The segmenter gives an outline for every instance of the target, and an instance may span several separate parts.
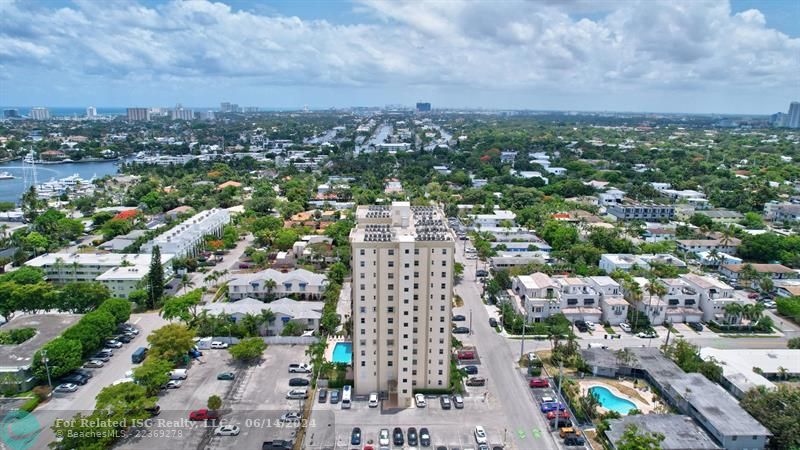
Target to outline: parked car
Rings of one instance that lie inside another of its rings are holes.
[[[361,443],[361,429],[358,427],[354,427],[351,432],[351,445],[360,445]]]
[[[465,321],[466,321],[466,317],[463,315],[454,315],[451,320],[454,322]]]
[[[318,391],[318,399],[319,403],[325,403],[327,399],[327,389],[325,388],[320,388]]]
[[[466,374],[470,375],[474,375],[478,373],[478,367],[474,365],[470,365],[468,366],[464,366],[462,369],[464,370]]]
[[[93,371],[85,368],[79,368],[74,370],[74,372],[88,379],[92,378],[94,375]]]
[[[172,380],[184,380],[188,377],[188,373],[186,369],[174,369],[169,373],[171,381]]]
[[[545,413],[548,412],[558,410],[564,410],[566,409],[564,405],[562,403],[558,402],[546,402],[541,404],[540,408],[541,412]]]
[[[196,410],[190,412],[189,416],[189,420],[192,421],[215,420],[219,417],[217,411],[204,408]]]
[[[159,415],[161,410],[160,406],[156,404],[155,406],[145,408],[145,411],[148,412],[151,416],[155,416]]]
[[[289,386],[308,386],[311,382],[307,379],[303,378],[291,378],[289,381]]]
[[[104,362],[101,360],[93,359],[88,361],[82,366],[85,368],[90,368],[92,369],[97,368],[101,368],[104,366]]]
[[[575,321],[574,326],[581,332],[588,332],[589,328],[584,321]]]
[[[463,409],[464,407],[463,396],[460,394],[456,394],[452,396],[453,405],[454,405],[456,409]]]
[[[378,394],[377,392],[373,392],[369,394],[368,403],[369,408],[374,408],[379,406],[379,399]]]
[[[178,380],[169,380],[164,386],[165,389],[178,389],[182,385],[182,381]]]
[[[384,446],[389,446],[390,442],[389,435],[389,430],[387,429],[381,429],[379,433],[379,445]]]
[[[457,358],[461,360],[470,360],[475,359],[475,352],[472,350],[459,350],[457,354]]]
[[[416,393],[414,397],[416,406],[419,408],[423,408],[427,406],[426,400],[424,395],[420,393]]]
[[[89,378],[81,374],[73,372],[61,378],[62,383],[80,385],[84,385],[88,382]]]
[[[546,418],[549,420],[555,419],[557,417],[561,418],[568,419],[571,417],[569,412],[565,410],[563,411],[551,411],[546,414]]]
[[[217,375],[217,379],[220,380],[234,380],[236,375],[232,372],[222,372]]]
[[[214,436],[235,436],[239,435],[240,430],[238,426],[232,425],[226,425],[217,427],[214,431]]]
[[[423,447],[429,447],[431,444],[431,439],[429,431],[427,428],[424,427],[419,429],[419,445]]]
[[[122,343],[116,340],[112,339],[105,342],[105,346],[109,348],[120,348],[124,345]]]
[[[393,430],[393,444],[396,446],[403,446],[404,444],[404,435],[402,429],[399,427],[395,427]]]
[[[754,292],[753,293],[749,293],[748,296],[749,299],[757,299],[759,296],[759,294]]]
[[[228,344],[220,341],[212,341],[210,345],[211,348],[214,349],[224,349],[228,348]]]
[[[115,336],[114,339],[115,340],[126,344],[131,342],[133,338],[129,335],[127,334],[120,334],[122,335]]]
[[[566,419],[558,418],[559,419],[554,419],[549,421],[549,426],[551,429],[554,428],[570,427],[573,425],[572,424],[570,419]]]
[[[289,364],[289,365],[288,369],[289,373],[311,373],[311,366],[308,364],[304,363],[300,364],[294,363],[293,364]]]
[[[451,409],[451,405],[452,403],[449,396],[447,395],[443,395],[441,396],[440,397],[440,402],[442,409]]]
[[[267,441],[263,441],[261,449],[264,450],[292,450],[294,446],[294,442],[291,440],[276,439],[278,440]]]
[[[578,436],[582,434],[581,433],[580,430],[574,428],[570,426],[571,427],[564,427],[560,428],[559,433],[559,435],[562,439],[568,437],[566,436],[574,435]]]
[[[498,323],[496,319],[494,318],[489,318],[489,325],[494,328],[496,328],[498,325]]]
[[[470,329],[467,327],[455,327],[452,329],[452,333],[455,334],[468,334],[470,333]]]
[[[703,326],[701,323],[697,322],[691,322],[686,324],[692,329],[697,332],[699,332],[703,330]]]
[[[302,418],[302,417],[301,413],[297,412],[287,412],[282,415],[279,419],[280,422],[285,423],[294,423],[299,422]]]
[[[73,383],[65,383],[58,385],[54,390],[55,392],[60,393],[69,393],[74,392],[78,390],[78,385],[77,385]]]
[[[193,358],[198,358],[204,355],[203,354],[200,350],[196,349],[198,348],[193,348],[188,351],[188,355]]]
[[[543,378],[534,378],[529,381],[529,387],[534,388],[545,388],[549,387],[549,382],[547,379]]]
[[[481,426],[476,426],[474,430],[474,435],[475,439],[478,444],[486,444],[487,442],[487,436],[485,431],[483,427]]]
[[[113,356],[114,352],[113,349],[109,348],[105,348],[98,351],[97,354],[104,354],[109,356]]]
[[[290,390],[287,394],[287,398],[290,399],[306,399],[308,395],[308,390],[304,388],[300,389],[294,389]]]
[[[629,333],[632,331],[631,325],[625,322],[624,322],[619,325],[622,330]]]
[[[657,334],[653,331],[649,331],[645,332],[641,332],[636,335],[640,338],[650,339],[658,337],[657,336]]]
[[[334,389],[330,391],[330,403],[332,404],[336,404],[339,402],[340,398],[340,394],[339,390],[335,389]]]
[[[408,445],[412,447],[416,447],[418,444],[418,438],[417,431],[415,427],[410,427],[407,431],[407,439]]]
[[[486,379],[481,377],[471,377],[466,381],[466,385],[469,386],[485,386],[486,382]]]
[[[488,271],[487,271],[483,269],[480,269],[476,270],[476,277],[488,277],[489,274]]]
[[[139,330],[134,326],[130,324],[124,323],[125,324],[120,324],[118,327],[119,330],[126,333],[131,333],[137,335],[139,334]]]
[[[582,436],[574,435],[570,435],[572,436],[567,436],[564,440],[564,444],[567,446],[584,446],[585,444],[585,440]]]

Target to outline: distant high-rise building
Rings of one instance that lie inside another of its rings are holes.
[[[90,118],[95,118],[97,115],[97,111],[95,107],[94,106],[90,106],[86,108],[86,117],[92,119]]]
[[[786,117],[786,125],[790,128],[800,128],[800,102],[792,102],[791,101],[787,119]]]
[[[234,103],[224,102],[223,101],[220,105],[220,112],[226,113],[235,112],[239,112],[240,110],[239,105]]]
[[[250,106],[252,107],[245,107],[243,108],[243,112],[248,113],[254,113],[259,112],[259,107],[254,107]]]
[[[420,102],[416,104],[416,110],[419,112],[427,112],[431,111],[431,104],[427,102],[424,103]]]
[[[777,112],[779,113],[772,114],[770,117],[769,122],[772,126],[777,127],[782,127],[786,125],[786,122],[787,114],[782,112]]]
[[[48,109],[43,107],[35,107],[31,109],[30,115],[31,119],[36,120],[46,120],[50,119],[50,113]]]
[[[127,108],[127,120],[131,122],[136,121],[150,121],[150,113],[148,108]]]
[[[197,117],[199,120],[203,120],[212,121],[215,119],[215,115],[214,111],[198,111],[197,113]]]
[[[16,109],[5,109],[3,113],[4,118],[9,119],[15,118],[19,118],[21,117],[18,110]]]
[[[179,103],[174,109],[170,111],[170,116],[172,120],[185,120],[189,121],[194,120],[194,111],[190,109],[183,108]]]
[[[411,407],[414,389],[445,389],[449,388],[451,349],[451,315],[455,243],[454,237],[441,210],[433,206],[412,207],[409,202],[396,202],[389,206],[358,206],[356,213],[356,226],[350,233],[353,273],[351,294],[353,326],[353,363],[355,390],[360,396],[379,391],[388,394],[389,401],[403,407]]]

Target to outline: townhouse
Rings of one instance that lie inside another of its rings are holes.
[[[228,284],[228,293],[230,301],[235,301],[250,297],[258,299],[265,299],[279,297],[294,296],[304,300],[317,300],[321,298],[327,286],[327,277],[321,274],[317,274],[304,269],[299,269],[287,272],[282,272],[272,269],[267,269],[256,273],[246,274],[240,274],[232,278]]]

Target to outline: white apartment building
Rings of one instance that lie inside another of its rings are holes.
[[[669,254],[645,254],[641,255],[625,254],[602,254],[599,263],[599,267],[607,273],[611,273],[618,270],[627,272],[635,268],[649,270],[652,264],[660,264],[671,265],[680,268],[686,268],[686,263],[675,257]]]
[[[732,255],[736,253],[738,246],[742,243],[739,239],[731,237],[724,242],[720,239],[703,239],[677,240],[677,249],[684,252],[700,253],[715,250],[718,252]]]
[[[708,321],[714,319],[722,323],[724,316],[724,309],[727,304],[736,303],[742,304],[743,302],[734,297],[734,288],[714,278],[690,273],[679,275],[683,280],[698,293],[700,308],[703,312],[703,321]]]
[[[600,305],[602,312],[602,320],[612,325],[617,325],[626,321],[629,303],[622,297],[622,288],[614,279],[608,276],[592,276],[585,279],[593,287],[600,297]]]
[[[274,316],[273,320],[260,326],[259,333],[266,336],[280,336],[287,323],[292,322],[300,324],[305,331],[317,331],[319,328],[324,302],[318,301],[298,301],[287,298],[283,298],[268,303],[252,298],[247,298],[234,302],[215,302],[203,306],[203,310],[213,315],[227,314],[236,324],[247,315],[259,316],[265,310],[271,311]]]
[[[30,111],[30,118],[34,120],[47,120],[51,118],[50,113],[48,109],[44,107],[33,107]]]
[[[495,209],[492,214],[476,214],[468,216],[472,219],[473,223],[472,227],[482,231],[487,228],[502,228],[500,224],[506,221],[510,222],[512,226],[515,224],[516,215],[512,211],[499,209]]]
[[[579,320],[598,322],[600,321],[602,312],[599,306],[600,295],[583,277],[553,277],[553,280],[560,286],[561,306],[561,312],[572,322]]]
[[[395,202],[390,206],[359,206],[356,211],[357,224],[350,234],[352,253],[352,273],[353,363],[355,390],[359,396],[378,391],[388,394],[389,402],[405,407],[412,406],[414,389],[440,389],[448,387],[451,352],[451,309],[455,240],[442,211],[435,207],[411,207],[409,202]]]
[[[561,312],[561,301],[559,295],[560,286],[549,276],[540,272],[529,275],[521,275],[512,278],[512,290],[518,296],[525,311],[527,322],[541,322],[552,315],[557,314]]]
[[[304,300],[317,300],[321,298],[327,286],[327,277],[321,274],[317,274],[304,269],[299,269],[287,272],[282,272],[272,269],[267,269],[256,273],[240,274],[232,278],[228,284],[228,293],[230,301],[237,301],[248,297],[257,299],[278,298],[293,295]]]
[[[143,245],[142,251],[149,253],[154,246],[159,246],[161,252],[173,254],[178,257],[196,256],[203,248],[207,235],[221,236],[223,229],[231,220],[229,212],[224,209],[215,208],[206,211],[202,211]]]
[[[603,192],[597,194],[598,202],[600,206],[606,206],[619,205],[623,203],[625,192],[615,188],[613,188]]]
[[[124,254],[118,253],[100,254],[78,253],[48,253],[26,262],[27,266],[40,268],[44,271],[46,279],[56,284],[64,284],[72,282],[88,282],[97,281],[107,286],[114,297],[127,298],[130,292],[142,288],[146,282],[151,258],[151,254]],[[169,280],[173,274],[171,261],[174,255],[162,252],[161,259],[165,281]]]

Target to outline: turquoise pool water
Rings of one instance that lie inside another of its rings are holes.
[[[615,411],[622,415],[627,415],[631,409],[636,409],[636,405],[628,400],[619,397],[613,394],[611,391],[604,387],[600,386],[595,386],[589,389],[589,392],[596,396],[601,406],[606,409]]]
[[[339,342],[335,344],[333,351],[332,358],[332,363],[337,363],[352,364],[352,343]]]

